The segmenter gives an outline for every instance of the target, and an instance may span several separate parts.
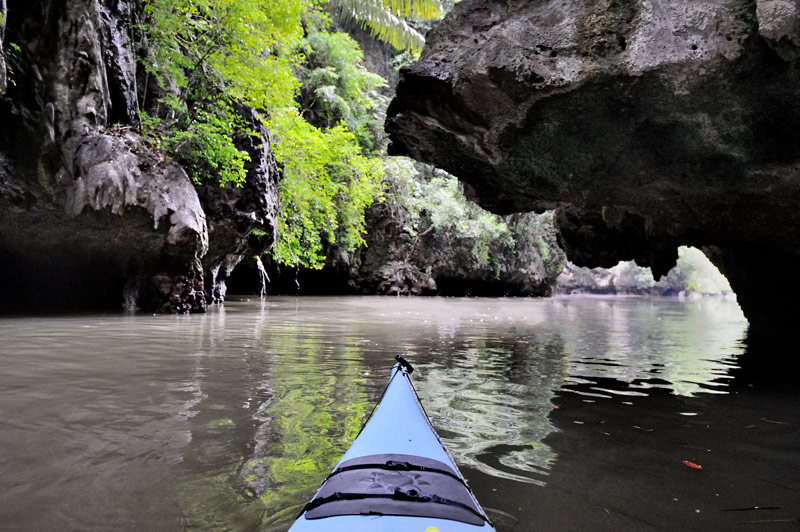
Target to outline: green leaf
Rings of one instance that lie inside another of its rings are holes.
[[[432,20],[441,17],[442,11],[440,3],[435,0],[329,0],[328,4],[329,8],[337,17],[342,24],[357,25],[370,31],[373,36],[390,44],[399,50],[411,50],[417,53],[421,50],[424,44],[424,36],[403,19],[409,18],[415,20]]]

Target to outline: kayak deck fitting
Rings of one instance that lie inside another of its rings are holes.
[[[495,531],[427,417],[410,380],[413,367],[399,355],[388,385],[374,412],[348,450],[294,523],[289,532],[326,531],[439,532]]]

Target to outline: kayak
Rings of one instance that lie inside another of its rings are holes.
[[[426,415],[410,380],[413,367],[399,355],[383,396],[366,424],[312,499],[305,507],[288,532],[367,532],[491,532],[495,531]]]

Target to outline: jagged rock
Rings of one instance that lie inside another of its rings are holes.
[[[205,310],[208,300],[224,298],[224,287],[214,278],[205,286],[206,269],[233,267],[252,228],[274,227],[276,169],[263,125],[256,125],[262,134],[246,147],[251,154],[253,180],[242,190],[203,194],[206,206],[182,168],[167,163],[130,129],[137,106],[136,53],[133,36],[134,26],[142,21],[141,4],[134,0],[93,0],[26,2],[9,1],[5,26],[0,25],[0,46],[11,35],[21,50],[8,59],[14,73],[14,82],[0,99],[0,310],[135,308],[156,312],[189,312]],[[232,206],[230,212],[221,207],[227,201]],[[5,0],[0,0],[0,7],[5,13]]]
[[[359,287],[369,293],[388,295],[431,295],[437,292],[436,282],[427,274],[408,262],[402,261],[392,261],[382,265],[366,279],[361,280]]]
[[[139,287],[139,293],[126,292],[129,300],[126,305],[132,308],[139,306],[158,312],[178,312],[205,310],[200,260],[208,251],[208,233],[205,214],[195,191],[185,172],[176,164],[146,166],[146,159],[130,150],[141,140],[129,132],[125,139],[102,135],[84,137],[74,156],[74,165],[65,181],[65,209],[67,217],[78,218],[87,208],[123,217],[128,209],[137,207],[146,211],[153,221],[152,233],[141,235],[139,239],[152,240],[156,234],[156,241],[149,246],[150,255],[134,243],[128,244],[138,252],[134,259],[138,270],[133,276]],[[142,273],[151,278],[154,286],[142,285]],[[160,224],[166,231],[158,232]]]
[[[789,60],[797,59],[800,45],[800,6],[796,0],[759,0],[756,4],[756,10],[759,34],[766,39],[767,43],[778,51],[784,59]]]
[[[261,120],[251,110],[242,110],[257,135],[247,138],[246,145],[240,147],[248,152],[251,161],[247,163],[247,181],[241,188],[228,184],[224,188],[212,183],[197,188],[208,218],[209,231],[211,238],[211,248],[203,262],[206,275],[205,283],[209,302],[216,303],[223,302],[227,291],[226,281],[245,257],[260,256],[277,239],[278,187],[280,172],[274,153],[271,148],[271,135]],[[252,279],[261,279],[257,272]]]
[[[611,268],[593,268],[579,267],[567,262],[557,281],[556,292],[560,294],[601,294],[648,295],[690,297],[699,297],[708,295],[719,296],[727,298],[731,297],[731,290],[726,280],[700,251],[693,248],[680,248],[678,262],[670,272],[657,281],[653,277],[650,269],[639,267],[634,261],[624,261]]]
[[[545,296],[550,294],[563,262],[563,254],[554,241],[547,242],[539,235],[553,235],[552,224],[548,219],[531,214],[508,215],[504,220],[514,241],[513,247],[494,242],[487,251],[488,260],[479,260],[473,253],[476,242],[474,238],[458,238],[444,230],[438,231],[432,227],[413,237],[406,231],[401,215],[402,205],[392,205],[390,200],[375,207],[368,215],[369,232],[366,246],[355,256],[350,268],[350,285],[354,291],[368,294],[409,295],[482,296]],[[533,227],[543,223],[547,228]]]
[[[77,2],[10,3],[5,35],[13,35],[21,50],[13,59],[14,83],[0,101],[0,167],[0,248],[3,252],[2,277],[3,288],[2,307],[8,310],[30,309],[139,307],[158,312],[196,311],[205,309],[200,261],[208,248],[208,235],[204,213],[189,179],[179,167],[161,163],[126,126],[109,129],[111,123],[130,123],[136,103],[134,53],[131,34],[136,2],[84,0]]]
[[[405,154],[445,169],[465,182],[470,195],[487,209],[502,213],[556,208],[560,238],[573,263],[605,267],[630,258],[662,275],[674,262],[680,243],[717,250],[710,255],[729,279],[753,329],[785,329],[792,314],[789,304],[800,292],[796,286],[779,293],[766,258],[788,268],[800,260],[800,211],[795,207],[800,193],[800,70],[798,66],[798,2],[789,1],[708,0],[689,2],[658,0],[606,0],[542,2],[519,0],[464,0],[431,32],[419,62],[403,71],[387,122],[392,154]]]
[[[7,69],[5,60],[4,43],[5,20],[7,15],[7,11],[6,0],[0,0],[0,97],[4,94],[7,84]]]

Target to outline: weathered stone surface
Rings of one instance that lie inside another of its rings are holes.
[[[152,232],[159,235],[159,245],[151,246],[155,253],[149,256],[139,250],[135,259],[143,273],[152,280],[155,286],[142,285],[137,292],[127,291],[127,307],[134,308],[139,306],[160,312],[179,312],[204,310],[205,306],[200,260],[208,252],[208,233],[205,214],[195,190],[183,169],[176,165],[146,165],[147,159],[130,151],[140,139],[129,133],[125,139],[102,135],[84,137],[74,156],[74,166],[65,184],[65,209],[67,217],[78,218],[85,210],[104,211],[120,217],[125,216],[127,210],[137,207],[147,212],[153,221]],[[136,243],[129,243],[134,248],[140,248]],[[140,236],[152,239],[150,234]]]
[[[141,3],[125,0],[92,0],[29,2],[8,0],[6,37],[12,35],[21,50],[10,59],[15,81],[0,98],[0,306],[4,311],[72,309],[124,308],[161,312],[204,311],[208,300],[217,301],[225,295],[214,275],[204,284],[209,269],[237,262],[233,257],[244,252],[250,229],[268,230],[275,211],[277,171],[262,124],[260,138],[251,139],[252,179],[244,189],[201,194],[179,166],[167,163],[130,129],[137,105],[137,80],[133,29],[141,20]],[[224,210],[225,201],[236,207]]]
[[[248,138],[241,148],[248,152],[251,161],[247,163],[247,181],[241,188],[228,184],[224,188],[212,183],[197,188],[206,212],[211,240],[211,248],[202,263],[206,273],[205,284],[209,303],[223,302],[227,291],[226,281],[244,258],[263,254],[276,239],[280,172],[274,153],[271,148],[272,138],[264,124],[249,110],[242,111],[257,135]],[[252,279],[260,279],[257,273]]]
[[[608,266],[630,258],[662,275],[674,263],[677,245],[713,246],[720,269],[727,275],[753,328],[781,328],[787,324],[787,299],[776,296],[757,258],[744,260],[748,249],[788,267],[800,257],[800,211],[796,208],[800,194],[800,70],[797,63],[798,7],[794,1],[700,0],[686,3],[662,0],[573,0],[534,2],[519,0],[464,0],[430,33],[420,61],[403,72],[387,121],[392,153],[409,155],[458,175],[481,206],[500,213],[556,208],[562,242],[572,262],[594,266]],[[791,288],[791,297],[800,296],[800,289]]]
[[[5,60],[4,43],[5,20],[7,15],[7,11],[6,0],[0,0],[0,96],[2,96],[6,89],[7,83],[7,69]]]
[[[757,0],[756,5],[756,10],[759,27],[759,34],[787,60],[797,59],[798,55],[798,46],[800,46],[800,4],[795,0]]]
[[[110,131],[109,125],[131,122],[136,103],[134,50],[132,44],[134,2],[87,0],[76,2],[9,2],[6,35],[13,35],[21,51],[13,57],[14,83],[0,100],[0,174],[0,248],[3,252],[2,305],[6,310],[115,307],[141,308],[158,312],[196,311],[205,309],[200,259],[208,250],[208,234],[204,213],[192,184],[180,167],[161,163],[136,136],[120,126]]]
[[[539,235],[552,235],[552,224],[531,214],[514,214],[504,218],[515,244],[509,247],[494,243],[487,251],[491,259],[487,262],[480,261],[472,254],[476,239],[455,237],[446,230],[438,231],[432,227],[413,237],[405,230],[402,219],[397,219],[391,212],[402,209],[403,205],[392,205],[390,200],[373,208],[368,217],[370,231],[367,237],[367,245],[356,254],[349,268],[350,285],[357,292],[370,294],[403,295],[488,296],[551,296],[553,286],[563,263],[563,253],[554,242],[544,242]],[[544,223],[548,229],[533,228]]]

